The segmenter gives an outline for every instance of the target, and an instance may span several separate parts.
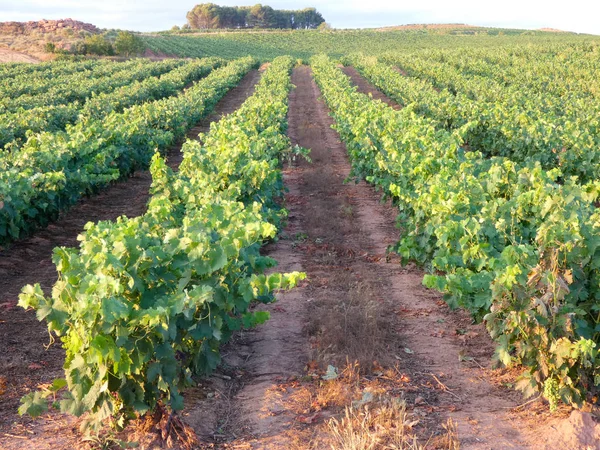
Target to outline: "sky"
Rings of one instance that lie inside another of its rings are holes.
[[[299,9],[310,6],[316,7],[334,28],[364,28],[421,23],[460,23],[483,26],[534,29],[546,27],[582,33],[600,34],[600,2],[593,0],[503,0],[499,1],[471,0],[419,0],[401,1],[379,0],[330,0],[326,1],[302,0],[282,0],[224,1],[212,0],[219,5],[251,5],[260,2],[276,9]],[[174,25],[184,25],[186,12],[201,1],[183,0],[0,0],[0,21],[21,21],[70,18],[92,23],[101,28],[116,28],[140,31],[156,31],[169,29]]]

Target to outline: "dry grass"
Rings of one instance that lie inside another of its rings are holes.
[[[430,440],[428,444],[432,448],[444,450],[460,450],[460,443],[458,437],[458,432],[456,423],[453,422],[452,419],[448,419],[447,423],[443,426],[445,433],[437,437]]]
[[[176,414],[159,404],[153,413],[147,413],[133,421],[121,432],[116,435],[111,431],[105,433],[90,447],[94,450],[107,449],[113,450],[120,449],[133,445],[137,448],[160,449],[191,450],[201,448],[201,444],[194,430],[188,425]]]
[[[307,414],[324,410],[329,408],[336,409],[343,408],[361,395],[361,385],[360,372],[358,364],[349,364],[341,372],[336,379],[326,381],[322,380],[318,380],[314,383],[303,384],[299,389],[294,390],[287,401],[287,408],[298,414]]]
[[[405,402],[398,400],[394,400],[372,406],[368,404],[355,407],[346,407],[342,419],[332,418],[327,425],[333,441],[330,447],[334,450],[413,450],[422,449],[413,433],[412,428],[417,422],[411,420],[407,412]]]
[[[411,383],[410,379],[397,368],[380,369],[379,376],[363,375],[358,364],[348,364],[335,379],[329,380],[314,378],[312,382],[296,384],[284,402],[286,409],[299,417],[305,418],[299,423],[315,423],[315,427],[299,426],[290,436],[290,449],[314,450],[328,448],[339,450],[414,450],[418,449],[459,450],[459,443],[455,425],[450,419],[444,426],[444,432],[424,442],[418,440],[418,436],[423,437],[422,423],[418,429],[419,420],[406,405],[402,392]]]
[[[318,301],[309,332],[316,340],[315,353],[312,357],[325,367],[329,364],[342,366],[346,361],[356,361],[363,371],[371,371],[378,362],[389,356],[386,347],[386,342],[390,340],[393,332],[387,319],[384,304],[377,299],[373,287],[368,283],[352,281],[352,274],[348,274],[346,280],[334,280],[334,284],[349,286],[346,295],[338,298]]]

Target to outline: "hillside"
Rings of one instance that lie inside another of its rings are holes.
[[[456,35],[489,34],[493,35],[503,33],[501,34],[519,35],[540,32],[567,33],[571,34],[571,32],[546,27],[535,30],[513,29],[491,27],[487,27],[465,24],[458,24],[410,24],[377,28],[378,31],[404,31],[419,30],[437,34],[452,34]]]
[[[251,54],[262,60],[270,60],[278,56],[290,54],[296,58],[306,60],[317,53],[325,53],[337,57],[346,54],[361,51],[375,56],[393,49],[397,51],[413,51],[426,48],[448,49],[465,46],[482,47],[492,47],[517,44],[549,44],[568,41],[577,42],[591,38],[570,33],[558,33],[529,30],[513,30],[493,28],[473,28],[468,25],[449,25],[436,25],[429,29],[427,25],[417,26],[409,26],[405,29],[391,29],[335,30],[323,32],[311,30],[254,32],[207,32],[203,33],[167,32],[143,34],[143,38],[148,49],[155,54],[185,57],[194,57],[217,56],[228,58],[236,58]]]
[[[385,27],[381,27],[376,30],[381,31],[408,30],[420,30],[424,29],[431,30],[438,30],[451,31],[469,29],[475,29],[482,30],[485,28],[483,27],[464,24],[408,24],[404,25],[390,26]]]
[[[76,42],[86,36],[100,33],[100,29],[92,24],[67,18],[59,20],[44,20],[24,22],[0,22],[0,49],[6,50],[0,54],[0,62],[11,62],[17,60],[25,62],[31,62],[6,51],[23,53],[37,59],[52,59],[44,50],[46,42],[53,42],[58,49],[68,49]]]

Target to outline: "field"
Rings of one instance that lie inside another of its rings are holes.
[[[596,448],[599,437],[600,335],[600,167],[600,37],[567,33],[443,26],[400,30],[186,33],[145,34],[146,54],[160,57],[0,64],[0,340],[0,448],[118,448],[135,441],[143,448],[362,449]]]

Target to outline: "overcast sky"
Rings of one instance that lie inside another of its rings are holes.
[[[463,23],[474,25],[533,29],[547,27],[583,33],[600,34],[600,1],[596,0],[504,0],[491,2],[483,0],[413,0],[407,1],[365,0],[330,0],[317,2],[313,0],[263,0],[243,1],[213,1],[221,5],[252,5],[260,1],[277,9],[297,9],[309,6],[315,6],[334,28],[359,28],[418,23]],[[117,28],[141,31],[155,31],[168,29],[172,26],[185,24],[185,15],[198,1],[182,0],[0,0],[0,21],[23,21],[45,19],[71,18],[92,23],[102,28]]]

